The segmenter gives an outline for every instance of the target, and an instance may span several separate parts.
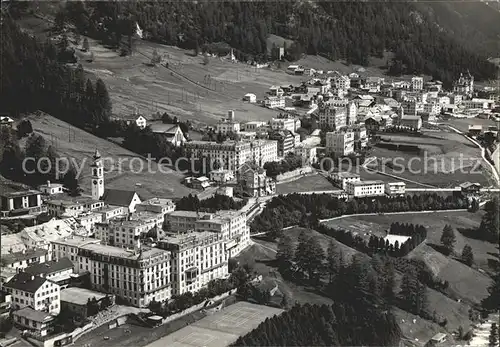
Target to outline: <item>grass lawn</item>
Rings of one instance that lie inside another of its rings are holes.
[[[382,138],[390,139],[390,143],[395,143],[411,145],[418,145],[422,151],[417,155],[401,151],[397,151],[384,148],[374,147],[371,154],[382,160],[396,160],[393,165],[398,166],[392,169],[384,165],[380,166],[379,170],[384,172],[422,183],[438,187],[454,187],[463,182],[468,181],[478,182],[487,186],[491,184],[488,173],[486,175],[483,168],[485,164],[482,159],[480,150],[461,135],[449,131],[429,132],[424,132],[423,136],[418,137],[401,134],[381,134]]]
[[[332,300],[314,292],[314,290],[298,285],[283,278],[276,268],[272,266],[276,256],[276,244],[270,247],[268,243],[264,245],[257,243],[255,243],[244,251],[236,258],[241,265],[246,264],[250,264],[257,273],[262,275],[264,280],[271,280],[276,282],[279,286],[279,290],[287,295],[291,304],[297,301],[302,304],[308,303],[321,305],[324,304],[331,304]]]
[[[318,294],[312,289],[299,285],[284,279],[274,266],[273,262],[276,256],[277,243],[260,240],[255,240],[255,243],[236,258],[241,264],[250,263],[258,274],[262,274],[264,278],[269,278],[277,282],[280,290],[286,292],[291,298],[290,302],[300,301],[300,303],[323,304],[330,304],[332,301],[322,295]],[[325,252],[331,240],[339,247],[346,261],[350,261],[354,254],[361,254],[367,256],[343,244],[328,236],[321,234],[314,230],[296,227],[285,230],[284,232],[291,237],[292,240],[295,244],[299,235],[302,230],[306,231],[307,235],[316,237],[323,248]]]
[[[118,116],[131,115],[136,108],[147,116],[155,112],[166,112],[183,120],[187,119],[206,124],[212,124],[226,115],[228,110],[234,110],[238,121],[262,120],[266,121],[278,115],[278,111],[243,102],[242,98],[247,93],[255,93],[258,99],[262,99],[272,84],[298,84],[305,79],[299,76],[291,76],[279,71],[272,71],[268,69],[257,69],[243,63],[233,63],[211,57],[207,65],[203,65],[203,57],[199,56],[192,57],[191,52],[174,47],[162,45],[140,40],[135,41],[134,53],[130,56],[121,57],[115,52],[105,48],[95,41],[88,39],[96,60],[90,63],[84,60],[84,54],[80,53],[85,71],[104,80],[108,88],[114,105],[113,112]],[[154,66],[147,66],[155,48],[163,58],[163,62],[168,62],[173,72],[162,65]]]
[[[326,178],[319,174],[314,175],[309,175],[290,182],[282,183],[277,185],[276,189],[278,194],[284,194],[298,192],[314,191],[318,191],[335,190],[339,188],[332,185]]]
[[[439,245],[443,227],[449,223],[455,230],[456,241],[455,246],[455,253],[459,255],[466,243],[472,247],[476,266],[482,269],[492,271],[498,263],[498,249],[491,243],[466,237],[459,232],[459,230],[478,228],[483,212],[474,213],[464,212],[438,212],[422,214],[412,213],[404,214],[348,217],[326,222],[329,226],[350,230],[368,238],[371,233],[382,237],[393,222],[420,224],[424,225],[428,231],[427,241],[419,246],[410,253],[407,257],[424,260],[435,275],[450,283],[450,288],[456,298],[463,298],[472,303],[479,303],[487,294],[487,288],[491,282],[490,278],[476,269],[471,268],[457,260],[452,256],[447,257],[432,247],[432,245]]]
[[[60,157],[74,158],[79,166],[83,165],[82,174],[80,178],[80,185],[86,194],[90,194],[90,166],[92,162],[92,156],[97,148],[101,154],[105,170],[109,171],[105,176],[105,187],[129,190],[135,190],[144,198],[159,196],[168,198],[181,197],[189,194],[192,190],[181,184],[183,174],[163,168],[164,173],[160,172],[156,163],[151,164],[151,173],[149,173],[147,163],[143,160],[135,159],[138,155],[111,142],[93,135],[48,115],[33,115],[29,117],[35,132],[41,134],[49,145],[54,145]],[[144,170],[138,172],[142,163]],[[120,166],[118,160],[123,160]],[[112,166],[111,160],[113,160],[114,166]]]
[[[380,236],[385,234],[385,230],[387,230],[393,222],[420,224],[426,227],[428,232],[427,238],[429,243],[439,244],[443,228],[446,224],[450,224],[455,230],[456,241],[455,246],[455,252],[460,254],[464,246],[468,244],[472,247],[474,255],[475,262],[480,268],[487,269],[493,269],[495,262],[495,256],[498,252],[494,244],[487,242],[466,237],[460,233],[460,231],[477,228],[479,226],[483,213],[480,211],[476,213],[464,212],[434,212],[422,214],[423,213],[411,213],[387,215],[363,216],[347,217],[326,222],[327,225],[334,227],[353,231],[362,235],[373,233]]]

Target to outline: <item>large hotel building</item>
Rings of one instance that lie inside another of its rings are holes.
[[[134,220],[118,221],[96,225],[96,235],[103,237],[103,241],[93,238],[72,236],[51,242],[53,258],[58,259],[68,257],[73,262],[75,271],[80,274],[88,273],[93,289],[114,294],[126,300],[133,306],[147,307],[152,300],[162,301],[189,291],[196,291],[206,286],[210,280],[228,277],[228,259],[237,255],[250,244],[250,236],[245,213],[237,211],[222,211],[215,213],[200,213],[188,211],[175,211],[165,215],[170,226],[167,235],[161,237],[154,248],[143,246],[139,240],[144,232],[155,226],[155,222]]]
[[[167,215],[167,221],[170,225],[172,232],[183,233],[193,230],[199,232],[209,231],[221,234],[229,252],[229,256],[232,257],[238,254],[250,244],[250,237],[249,228],[246,223],[246,213],[237,211],[220,211],[216,213],[199,213],[191,211],[175,211]]]
[[[228,251],[222,234],[207,231],[203,232],[196,232],[192,231],[186,233],[167,236],[158,243],[157,247],[170,251],[171,257],[172,285],[172,295],[179,295],[189,291],[194,292],[206,286],[212,280],[220,278],[225,278],[229,275],[228,264]]]
[[[217,161],[222,169],[227,169],[235,172],[241,168],[245,163],[254,162],[261,166],[268,162],[279,160],[278,159],[277,141],[256,140],[254,141],[226,141],[222,143],[201,141],[193,141],[185,143],[185,148],[188,155],[191,159],[198,160],[206,158],[213,162]],[[205,165],[209,165],[208,161]]]

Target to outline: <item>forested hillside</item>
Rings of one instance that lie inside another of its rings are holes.
[[[397,346],[401,335],[396,320],[392,314],[361,305],[354,306],[344,302],[337,302],[331,306],[321,305],[323,306],[312,305],[296,306],[281,315],[266,320],[250,333],[238,339],[232,346],[373,346]]]
[[[422,1],[415,4],[416,8],[427,15],[430,21],[435,23],[435,26],[447,31],[451,35],[459,42],[465,46],[490,56],[495,57],[500,56],[500,15],[499,6],[489,6],[493,3],[488,4],[478,1],[472,2],[458,1]]]
[[[366,65],[370,56],[382,57],[384,51],[392,51],[396,56],[389,64],[389,71],[394,74],[405,73],[424,73],[429,74],[449,84],[460,72],[469,69],[477,79],[495,78],[496,70],[477,50],[477,44],[452,37],[452,31],[443,29],[435,22],[437,14],[433,16],[410,3],[322,2],[317,3],[301,2],[77,2],[67,2],[65,8],[60,11],[57,17],[58,23],[72,22],[80,32],[102,40],[107,44],[118,45],[133,33],[136,21],[144,30],[147,38],[154,41],[190,49],[202,48],[205,43],[226,42],[236,49],[237,57],[244,60],[255,58],[262,61],[267,58],[266,39],[270,33],[294,40],[295,44],[286,48],[289,60],[298,59],[302,53],[322,55],[333,60],[343,59],[350,63]],[[455,36],[464,33],[456,31]]]

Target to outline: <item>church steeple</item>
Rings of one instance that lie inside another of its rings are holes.
[[[97,148],[93,156],[93,162],[91,166],[91,178],[92,198],[95,200],[99,200],[103,196],[104,192],[104,175],[101,156]]]

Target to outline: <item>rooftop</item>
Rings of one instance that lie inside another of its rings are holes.
[[[367,180],[369,181],[364,181],[350,182],[350,184],[357,186],[369,185],[378,184],[384,184],[384,181],[378,180]]]
[[[47,281],[50,281],[45,278],[35,275],[30,274],[26,272],[19,272],[11,279],[7,283],[3,284],[7,287],[27,292],[34,293]]]
[[[170,216],[175,217],[198,218],[196,217],[199,217],[200,218],[206,215],[210,215],[210,213],[203,212],[189,211],[176,210],[169,214]]]
[[[171,134],[175,134],[178,131],[179,125],[173,124],[154,123],[150,125],[151,130],[155,133]]]
[[[24,235],[32,240],[36,242],[46,242],[55,240],[64,237],[66,237],[76,232],[85,233],[84,229],[82,229],[74,217],[60,220],[53,218],[53,219],[45,223],[40,224],[35,226],[29,227],[24,228],[21,232],[21,237]]]
[[[19,191],[3,193],[1,195],[5,197],[10,198],[20,197],[38,194],[41,194],[41,192],[37,190],[31,190],[31,189],[29,190]]]
[[[13,264],[17,262],[29,259],[43,256],[47,254],[47,250],[39,248],[35,249],[27,249],[22,251],[10,253],[2,254],[1,258],[4,263],[8,265]]]
[[[204,239],[212,237],[220,237],[220,234],[212,232],[207,231],[203,231],[199,232],[200,231],[192,231],[190,232],[177,234],[173,234],[163,237],[161,241],[171,244],[177,244],[175,245],[181,244],[192,241],[194,242],[203,240]]]
[[[82,306],[87,304],[88,300],[94,298],[98,301],[107,296],[105,294],[98,292],[82,288],[74,287],[71,287],[61,290],[60,294],[61,294],[60,300],[66,302]]]
[[[40,311],[35,310],[30,307],[25,307],[21,309],[14,312],[15,315],[34,321],[39,322],[43,322],[47,321],[55,319],[54,318],[54,316],[48,313]]]
[[[360,176],[359,174],[353,173],[346,171],[342,171],[344,172],[336,172],[331,174],[333,175],[342,178],[350,178],[355,177],[359,178]]]
[[[44,263],[40,263],[34,264],[25,269],[25,273],[26,272],[33,275],[46,274],[50,274],[73,268],[73,263],[67,257],[63,257],[57,261],[55,260],[49,261]]]
[[[174,204],[172,203],[174,202],[170,199],[160,198],[156,197],[142,202],[141,204],[144,205],[159,205],[166,206]]]
[[[142,253],[138,251],[135,252],[124,248],[106,245],[98,244],[88,244],[81,247],[83,249],[99,254],[111,256],[120,258],[136,260],[140,258],[146,258],[150,257],[155,256],[161,253],[165,253],[165,251],[159,249],[153,248],[143,248]]]
[[[136,194],[136,192],[131,190],[110,189],[106,189],[102,198],[107,204],[111,205],[128,207]]]
[[[53,243],[70,246],[76,247],[80,247],[90,243],[100,243],[100,240],[83,236],[75,235],[70,235],[70,236],[62,238],[57,240],[51,241]]]

